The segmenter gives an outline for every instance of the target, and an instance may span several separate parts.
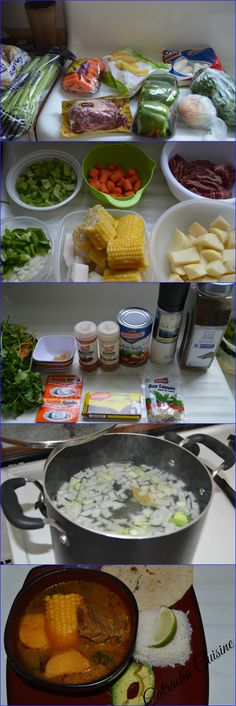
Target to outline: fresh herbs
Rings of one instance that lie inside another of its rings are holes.
[[[30,264],[31,260],[37,256],[45,256],[50,251],[51,247],[49,242],[42,229],[30,227],[26,229],[16,228],[12,230],[6,228],[3,235],[1,243],[1,261],[2,265],[1,269],[4,280],[8,280],[13,274],[18,275],[18,270],[24,268],[25,274],[24,279],[27,279],[27,270],[25,267]],[[39,269],[41,269],[43,265],[40,260],[39,261]]]
[[[71,165],[57,158],[36,162],[31,164],[20,173],[16,181],[16,189],[21,200],[25,203],[34,206],[43,208],[58,204],[68,198],[75,190],[77,178],[75,171]]]
[[[40,373],[31,371],[32,359],[32,352],[38,339],[29,333],[24,325],[10,323],[8,320],[2,322],[1,336],[2,376],[2,411],[3,415],[18,416],[27,410],[37,406],[41,403],[43,390]]]

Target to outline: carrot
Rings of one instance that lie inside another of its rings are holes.
[[[99,174],[99,170],[95,168],[91,168],[88,173],[89,177],[93,178],[97,178]]]
[[[114,196],[120,196],[122,195],[122,191],[121,187],[115,187],[114,190]]]
[[[104,165],[101,163],[97,163],[95,166],[96,169],[100,171],[103,169],[104,169]]]
[[[114,183],[110,180],[107,180],[106,185],[109,192],[112,193],[114,192],[115,187]]]
[[[109,174],[108,170],[103,169],[101,172],[100,177],[100,182],[102,183],[106,183],[107,180],[109,176]]]
[[[142,181],[138,180],[134,183],[133,187],[135,194],[141,187],[141,182]]]
[[[125,192],[132,190],[132,185],[129,179],[124,179],[123,182],[123,188]]]
[[[130,190],[131,191],[127,191],[124,193],[124,197],[129,197],[134,195],[134,191]]]
[[[105,184],[100,182],[100,186],[99,191],[101,191],[103,193],[109,193],[107,188]]]
[[[127,170],[127,174],[129,177],[133,176],[137,175],[135,176],[138,176],[137,173],[137,172],[135,168],[130,168]]]
[[[112,179],[113,183],[118,183],[116,182],[120,181],[123,176],[123,174],[119,171],[114,171],[114,172],[111,176],[111,181]]]
[[[110,163],[108,166],[108,170],[110,171],[114,171],[115,167],[114,163]]]
[[[100,190],[100,181],[98,180],[94,180],[93,184],[92,185],[95,189]]]

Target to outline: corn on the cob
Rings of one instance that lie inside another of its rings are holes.
[[[46,621],[49,634],[51,638],[58,647],[69,647],[74,645],[78,636],[77,607],[83,602],[83,598],[78,594],[54,594],[50,596],[45,597],[45,607]]]
[[[144,244],[134,240],[128,239],[126,240],[117,238],[109,243],[107,247],[107,260],[109,268],[115,270],[136,270],[145,268],[147,263],[145,259]]]
[[[83,229],[86,235],[92,243],[97,249],[102,249],[106,246],[109,241],[116,237],[117,230],[116,225],[113,218],[106,209],[99,205],[97,205],[90,209],[89,209],[85,220],[83,225]]]
[[[106,251],[104,250],[98,250],[94,247],[90,247],[88,254],[89,257],[99,268],[103,272],[106,266]]]
[[[141,240],[141,242],[144,242],[144,222],[141,217],[134,214],[127,214],[119,219],[117,230],[117,238],[121,240],[121,238],[126,240],[131,237],[134,241]]]
[[[141,273],[138,271],[132,270],[128,271],[114,271],[111,269],[107,268],[104,272],[103,277],[103,281],[125,282],[138,282],[142,281]]]

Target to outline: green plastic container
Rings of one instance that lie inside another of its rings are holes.
[[[103,203],[108,204],[115,208],[130,208],[139,202],[144,190],[146,189],[152,178],[157,163],[141,150],[130,144],[120,144],[102,143],[90,151],[83,161],[82,168],[83,178],[93,196]],[[142,186],[134,196],[114,198],[112,195],[105,194],[92,187],[89,183],[87,177],[88,171],[99,162],[103,163],[105,166],[112,162],[119,164],[125,169],[132,167],[136,168],[139,174]]]

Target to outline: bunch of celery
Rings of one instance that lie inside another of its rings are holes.
[[[1,123],[0,136],[2,140],[13,140],[18,139],[28,131],[33,125],[39,109],[40,105],[44,99],[60,73],[65,60],[74,56],[73,54],[65,49],[55,48],[42,57],[36,57],[25,67],[21,71],[10,87],[5,89],[2,94],[0,100],[0,115]]]

